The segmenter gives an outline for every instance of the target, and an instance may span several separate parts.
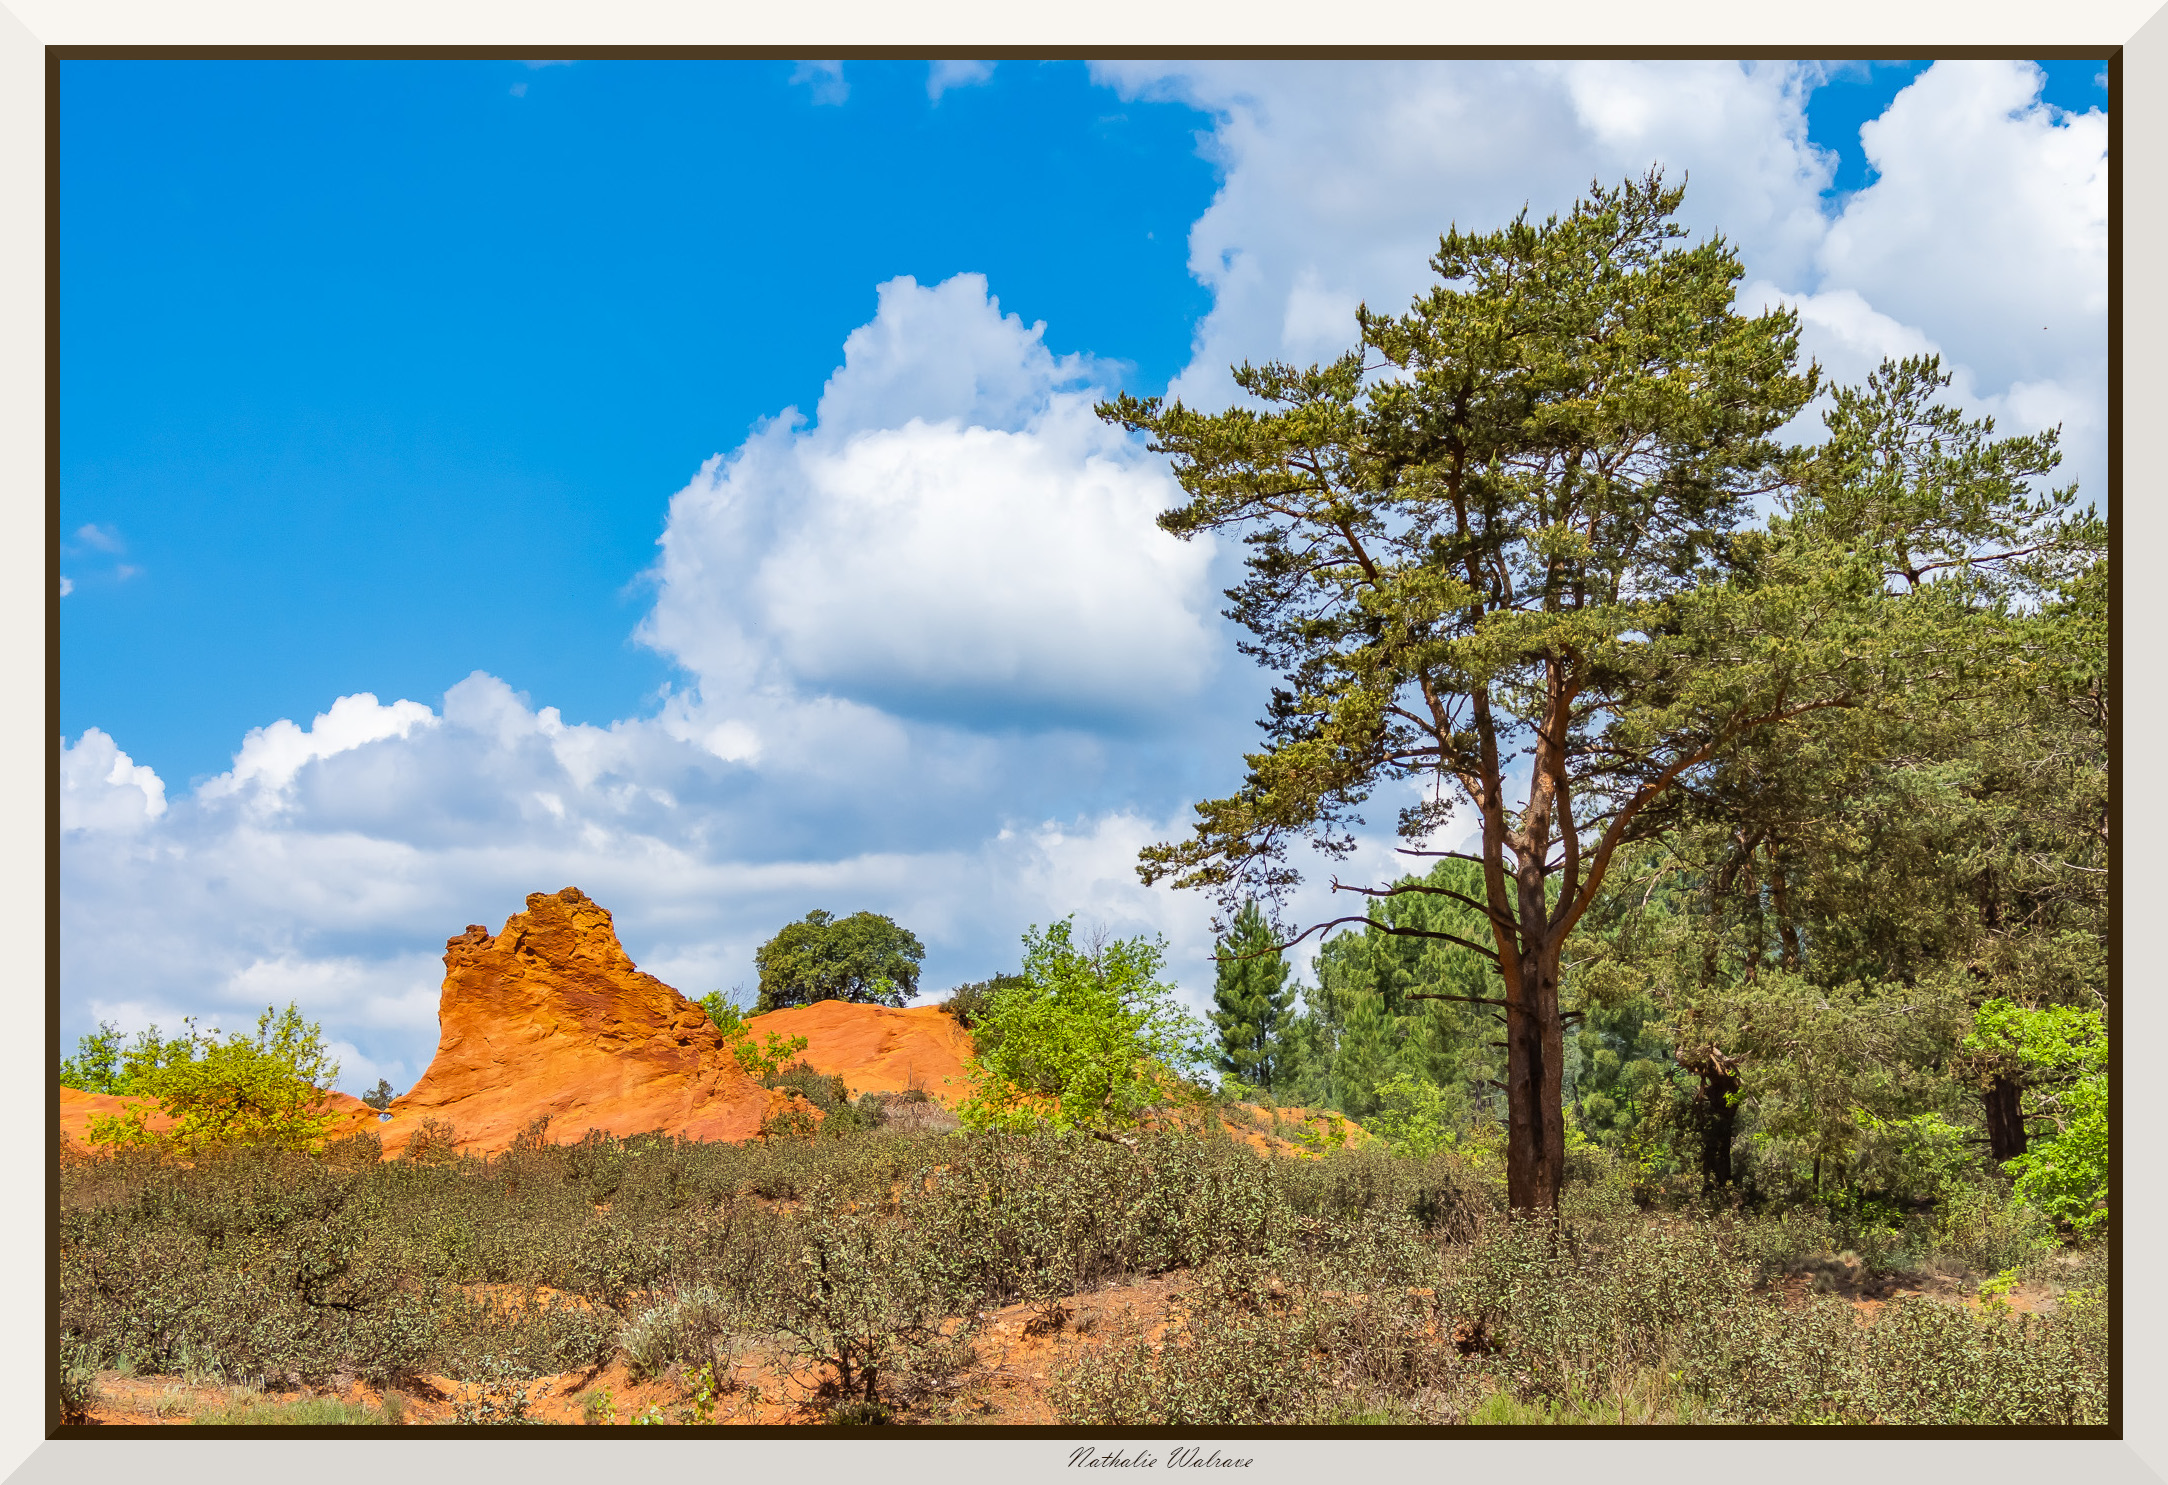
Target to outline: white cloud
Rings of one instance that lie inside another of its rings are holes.
[[[1427,263],[1447,225],[1488,231],[1527,206],[1534,218],[1565,209],[1594,180],[1611,183],[1657,164],[1688,186],[1684,216],[1697,233],[1717,227],[1740,249],[1757,303],[1778,295],[1809,313],[1804,347],[1846,380],[1864,376],[1873,344],[1938,347],[1967,406],[2028,432],[2051,414],[2065,421],[2066,472],[2097,493],[2105,480],[2105,116],[2060,114],[2036,103],[2041,74],[2030,62],[1937,62],[1862,132],[1879,180],[1832,210],[1823,198],[1836,162],[1806,139],[1806,110],[1817,75],[1803,64],[1384,62],[1099,63],[1095,74],[1128,95],[1176,98],[1215,115],[1204,149],[1225,173],[1220,192],[1190,232],[1190,269],[1214,294],[1174,393],[1201,407],[1220,407],[1237,398],[1227,368],[1244,361],[1325,359],[1351,346],[1354,303],[1396,313],[1431,282]],[[1794,428],[1813,437],[1816,418]]]
[[[69,596],[74,590],[74,584],[67,576],[62,575],[60,579],[60,594],[64,597]]]
[[[1218,651],[1209,570],[1216,547],[1208,540],[1184,543],[1157,530],[1153,518],[1180,494],[1162,467],[1092,412],[1106,368],[1046,348],[1043,327],[1002,312],[980,275],[963,274],[930,288],[903,277],[881,285],[876,319],[851,334],[810,427],[788,408],[727,457],[717,456],[671,501],[655,604],[640,634],[696,674],[710,703],[778,691],[858,702],[895,714],[1083,720],[1161,713],[1194,697],[1213,672]],[[760,727],[741,712],[710,743],[720,757],[751,758],[768,745]]]
[[[274,806],[283,801],[284,793],[304,764],[389,737],[406,737],[416,726],[433,727],[438,720],[427,706],[404,699],[383,707],[371,693],[340,697],[327,713],[318,714],[307,731],[284,719],[248,732],[231,770],[206,783],[200,791],[206,799],[248,792],[253,800]]]
[[[2107,375],[2107,127],[2104,113],[2066,114],[2038,102],[2042,72],[2025,61],[1943,61],[1922,72],[1860,136],[1878,179],[1848,200],[1817,255],[1821,291],[1853,291],[1882,315],[1930,335],[1959,373],[1958,388],[1971,410],[1996,416],[2006,432],[2035,431],[2059,422],[2064,428],[2065,468],[2089,498],[2105,499]]]
[[[1824,288],[1851,288],[1899,321],[1926,328],[1987,386],[2000,388],[2105,355],[2107,275],[2107,128],[2104,114],[2060,115],[2038,101],[2041,71],[2025,61],[1938,62],[1897,95],[1887,112],[1861,129],[1862,145],[1879,179],[1849,199],[1817,254]]]
[[[939,59],[930,63],[927,87],[929,100],[938,101],[944,92],[951,89],[982,84],[990,80],[995,70],[995,62],[978,60]]]
[[[107,734],[93,726],[72,746],[63,739],[60,769],[60,810],[62,831],[132,832],[162,817],[166,811],[165,786],[151,767],[135,764]]]
[[[1329,358],[1353,343],[1355,303],[1397,312],[1430,283],[1428,261],[1449,225],[1488,231],[1527,207],[1535,217],[1566,209],[1594,178],[1611,183],[1662,162],[1672,179],[1691,174],[1687,213],[1696,224],[1717,223],[1786,276],[1809,263],[1822,229],[1818,193],[1830,178],[1831,160],[1807,142],[1802,104],[1806,76],[1797,66],[1721,63],[1163,63],[1099,64],[1095,73],[1128,94],[1175,98],[1216,115],[1205,149],[1226,174],[1217,198],[1190,231],[1190,269],[1214,294],[1214,307],[1197,330],[1193,359],[1174,390],[1196,406],[1218,406],[1234,396],[1226,367],[1247,360]]]
[[[817,105],[840,105],[847,101],[850,87],[843,74],[843,63],[839,61],[801,61],[796,66],[788,81],[793,85],[805,85],[809,88],[813,102]]]
[[[76,533],[77,540],[83,544],[99,551],[110,553],[118,553],[124,550],[124,545],[117,532],[90,522],[79,528]]]
[[[441,944],[473,921],[496,927],[532,892],[576,884],[610,909],[635,960],[690,994],[754,981],[753,948],[812,907],[890,912],[928,943],[927,993],[1016,964],[1020,928],[1074,911],[1125,932],[1167,930],[1193,979],[1209,954],[1202,903],[1140,887],[1133,853],[1157,828],[1132,810],[1103,811],[1003,833],[1005,802],[1018,798],[1016,758],[967,739],[888,722],[897,753],[847,751],[862,715],[815,739],[814,755],[782,747],[757,775],[678,735],[685,712],[603,728],[564,725],[551,708],[532,709],[500,680],[478,673],[447,692],[434,725],[350,727],[369,739],[226,775],[165,809],[159,782],[94,730],[64,753],[63,980],[69,1038],[108,1018],[131,1030],[190,1014],[236,1028],[269,1004],[298,1003],[339,1048],[351,1092],[385,1074],[401,1086],[419,1074],[435,1047]],[[366,698],[341,698],[324,718],[377,718],[393,710]],[[1058,743],[1023,749],[1036,764],[1065,758]],[[340,732],[321,721],[300,738]]]

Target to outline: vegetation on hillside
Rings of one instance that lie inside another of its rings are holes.
[[[1775,1212],[1686,1207],[1655,1223],[1635,1206],[1626,1164],[1584,1151],[1562,1205],[1567,1235],[1507,1213],[1502,1161],[1452,1150],[1418,1158],[1371,1146],[1304,1160],[1269,1158],[1201,1128],[1158,1128],[1120,1144],[1064,1133],[893,1134],[706,1145],[659,1138],[526,1139],[499,1157],[387,1162],[367,1134],[315,1156],[268,1148],[232,1150],[185,1165],[142,1151],[64,1167],[58,1240],[60,1328],[80,1371],[183,1375],[278,1392],[358,1377],[381,1389],[423,1390],[421,1377],[447,1378],[473,1421],[521,1422],[545,1388],[580,1389],[607,1363],[681,1388],[683,1422],[747,1416],[756,1384],[806,1409],[867,1421],[971,1421],[987,1403],[986,1318],[993,1306],[1026,1304],[1060,1328],[1069,1296],[1169,1276],[1184,1296],[1163,1337],[1096,1332],[1060,1349],[1049,1396],[1063,1422],[1131,1424],[1583,1422],[2086,1424],[2105,1419],[2108,1346],[2099,1249],[2064,1253],[2046,1225],[2012,1204],[1884,1222],[1845,1208]],[[1823,1278],[1847,1273],[1870,1287],[1937,1282],[1975,1299],[1894,1298],[1869,1325]],[[2015,1314],[1998,1296],[2018,1282],[2055,1297],[2052,1314]]]
[[[152,1103],[138,1101],[119,1113],[93,1116],[87,1136],[94,1146],[164,1146],[186,1158],[224,1147],[269,1145],[298,1150],[317,1149],[338,1117],[324,1096],[336,1080],[339,1068],[323,1045],[320,1024],[304,1021],[293,1003],[280,1013],[267,1006],[252,1035],[198,1030],[189,1018],[181,1036],[165,1040],[153,1025],[123,1049],[116,1029],[106,1024],[80,1040],[77,1055],[62,1064],[62,1085],[149,1100],[174,1123],[158,1133],[147,1126]]]

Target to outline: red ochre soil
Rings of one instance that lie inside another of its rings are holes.
[[[970,1093],[966,1065],[973,1052],[970,1034],[952,1017],[935,1005],[902,1009],[832,1000],[775,1011],[747,1019],[746,1024],[762,1046],[771,1035],[789,1039],[803,1036],[808,1043],[800,1057],[818,1073],[842,1077],[852,1093],[923,1091],[932,1099],[952,1108]]]

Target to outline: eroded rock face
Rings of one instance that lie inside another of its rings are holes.
[[[552,894],[533,894],[497,935],[478,924],[447,942],[438,1052],[422,1078],[390,1107],[391,1119],[377,1126],[389,1156],[428,1118],[451,1123],[461,1149],[485,1152],[504,1148],[539,1115],[551,1116],[550,1140],[578,1139],[590,1127],[621,1136],[659,1130],[696,1139],[744,1139],[757,1133],[773,1098],[739,1069],[704,1011],[662,981],[639,971],[618,942],[610,913],[574,887]]]

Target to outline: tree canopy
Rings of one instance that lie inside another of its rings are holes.
[[[1143,852],[1142,878],[1213,891],[1228,915],[1253,895],[1278,904],[1296,881],[1295,844],[1344,857],[1375,793],[1412,797],[1397,819],[1407,849],[1429,855],[1456,810],[1472,813],[1479,883],[1332,884],[1373,897],[1437,895],[1472,911],[1462,925],[1328,919],[1458,945],[1495,969],[1496,987],[1469,998],[1503,1015],[1508,1192],[1515,1207],[1555,1206],[1564,1158],[1562,954],[1623,854],[1704,818],[1743,756],[1845,712],[1930,714],[2013,654],[2003,616],[2030,576],[2069,571],[2086,544],[2066,492],[2033,487],[2056,460],[2053,434],[2000,442],[1932,403],[1939,367],[1902,362],[1836,398],[1820,450],[1787,448],[1778,433],[1820,390],[1818,369],[1799,365],[1796,316],[1737,312],[1738,255],[1720,236],[1692,244],[1674,219],[1683,193],[1656,176],[1592,191],[1565,215],[1441,239],[1435,288],[1399,317],[1358,312],[1358,346],[1330,365],[1238,367],[1235,380],[1259,405],[1210,414],[1124,395],[1100,409],[1168,454],[1188,500],[1159,519],[1175,535],[1239,529],[1251,552],[1230,615],[1250,632],[1242,650],[1282,674],[1240,790],[1200,804],[1193,836]],[[1781,510],[1765,530],[1752,523],[1757,498]]]
[[[863,911],[839,920],[825,910],[815,909],[755,950],[760,985],[754,1013],[834,999],[900,1007],[916,992],[924,948],[916,936],[887,916]]]

